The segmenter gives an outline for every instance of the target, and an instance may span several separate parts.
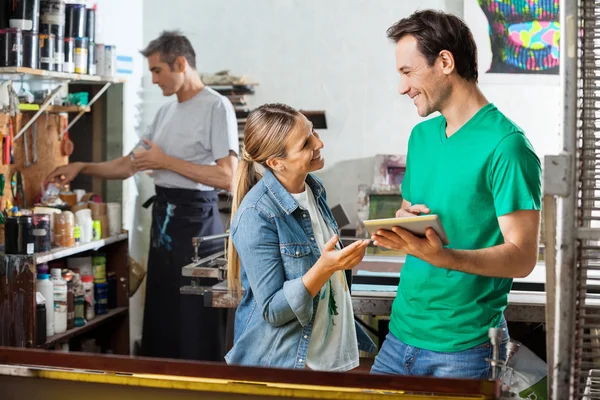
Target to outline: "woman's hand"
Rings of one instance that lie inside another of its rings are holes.
[[[321,253],[321,256],[313,266],[302,278],[304,285],[312,297],[316,296],[327,281],[331,277],[335,271],[346,270],[351,269],[358,265],[365,255],[365,250],[370,240],[360,240],[355,242],[339,251],[335,247],[338,241],[338,236],[334,235],[324,246]]]
[[[321,263],[324,268],[332,273],[338,270],[344,270],[351,269],[358,265],[365,255],[365,249],[370,241],[368,240],[362,240],[356,241],[350,245],[338,251],[335,247],[338,241],[338,235],[334,235],[324,246],[320,258],[316,263]]]

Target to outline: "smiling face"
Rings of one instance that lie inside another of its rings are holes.
[[[396,54],[396,65],[397,69],[400,74],[400,82],[398,90],[401,95],[408,95],[413,101],[420,116],[425,117],[436,111],[440,111],[451,92],[451,86],[448,79],[448,75],[444,70],[444,66],[441,57],[436,60],[432,66],[428,64],[427,60],[418,49],[416,39],[411,35],[405,35],[397,42],[395,54]]]
[[[298,119],[296,125],[290,134],[286,143],[286,157],[279,160],[282,170],[282,174],[292,174],[298,176],[304,176],[311,172],[322,169],[324,165],[324,159],[322,155],[321,150],[324,146],[318,134],[314,131],[312,123],[302,114]]]

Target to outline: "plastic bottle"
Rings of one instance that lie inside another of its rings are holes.
[[[36,284],[36,291],[40,292],[44,296],[46,304],[46,336],[49,337],[55,334],[54,321],[54,286],[52,282],[50,282],[48,274],[38,274]]]
[[[95,305],[94,298],[94,282],[93,284],[94,276],[82,276],[82,279],[84,291],[85,313],[85,319],[88,321],[92,320],[95,316],[94,303]]]
[[[75,325],[74,324],[74,316],[75,312],[74,303],[73,280],[73,276],[71,271],[67,269],[62,269],[62,277],[67,283],[67,329],[73,329]]]
[[[51,281],[54,286],[54,329],[56,334],[64,333],[67,329],[67,282],[61,277],[61,268],[51,268]]]

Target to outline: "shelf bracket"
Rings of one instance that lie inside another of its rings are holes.
[[[86,112],[84,108],[69,124],[58,136],[58,140],[61,140],[64,135],[81,117],[85,112]],[[113,83],[109,82],[102,87],[102,88],[91,100],[86,107],[90,108],[102,95],[111,85]]]
[[[51,104],[54,99],[59,94],[63,87],[69,83],[69,80],[63,82],[53,90],[45,100],[36,113],[21,129],[13,139],[15,141],[38,119]]]

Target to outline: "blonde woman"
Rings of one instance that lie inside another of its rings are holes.
[[[225,358],[229,364],[337,371],[347,371],[359,366],[359,350],[375,352],[375,345],[354,319],[350,295],[351,271],[363,258],[368,241],[358,241],[342,249],[338,237],[338,228],[327,204],[325,190],[321,181],[311,173],[323,167],[322,142],[307,118],[291,107],[281,104],[265,104],[251,113],[245,127],[244,151],[236,174],[231,227],[232,245],[229,250],[228,278],[230,290],[237,294],[243,293],[235,318],[234,346]],[[265,168],[261,177],[255,168],[256,163]]]

